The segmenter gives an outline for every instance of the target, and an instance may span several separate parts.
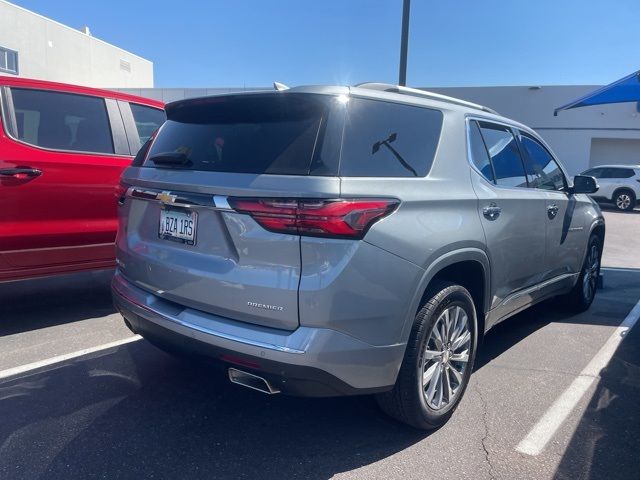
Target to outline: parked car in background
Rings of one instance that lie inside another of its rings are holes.
[[[632,211],[640,201],[640,165],[601,165],[590,169],[582,173],[582,175],[591,176],[597,179],[599,186],[599,190],[592,196],[596,201],[607,203],[611,203],[618,209],[622,211]]]
[[[205,354],[227,367],[230,381],[263,392],[315,396],[375,393],[384,412],[419,429],[436,428],[447,420],[460,401],[471,374],[479,340],[493,326],[528,307],[552,296],[566,295],[564,303],[578,312],[589,308],[594,297],[606,227],[600,209],[586,194],[597,190],[594,178],[577,176],[572,181],[541,138],[529,128],[478,105],[421,91],[379,83],[354,87],[301,87],[283,91],[235,94],[186,100],[167,105],[168,119],[122,177],[128,187],[121,206],[117,250],[118,266],[112,285],[115,303],[131,329],[168,351]]]
[[[114,246],[117,224],[117,196],[120,176],[140,147],[165,120],[164,105],[157,101],[109,91],[29,79],[0,76],[0,281],[15,280],[83,270],[112,267],[114,263]]]

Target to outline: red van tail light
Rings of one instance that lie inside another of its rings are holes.
[[[115,196],[119,205],[123,205],[125,200],[126,193],[130,185],[127,184],[121,181],[120,182],[116,187]]]
[[[228,198],[229,205],[238,212],[251,215],[262,227],[270,231],[311,236],[350,238],[358,239],[363,237],[372,224],[394,211],[400,202],[396,199],[382,199],[378,198],[333,200],[323,199],[285,199],[263,198]]]

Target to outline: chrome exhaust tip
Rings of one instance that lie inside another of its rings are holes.
[[[229,380],[233,383],[271,395],[280,393],[280,390],[275,388],[265,379],[256,375],[233,368],[228,368],[228,374]]]

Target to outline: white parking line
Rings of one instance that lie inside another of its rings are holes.
[[[138,335],[134,335],[134,336],[94,347],[89,348],[66,354],[53,357],[43,360],[7,369],[0,371],[0,379],[6,378],[23,373],[36,369],[65,361],[92,353],[130,343],[141,339],[142,337]]]
[[[517,445],[516,451],[533,456],[539,455],[599,375],[601,370],[609,363],[617,348],[631,328],[636,324],[640,315],[640,299],[624,320],[616,329],[603,346],[579,375],[546,412],[521,442]]]

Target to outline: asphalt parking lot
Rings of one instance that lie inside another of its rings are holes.
[[[604,289],[600,290],[590,311],[577,316],[564,312],[560,301],[548,301],[497,326],[484,341],[468,391],[451,421],[436,432],[419,432],[385,418],[369,397],[305,399],[265,395],[229,384],[224,374],[205,365],[193,365],[173,358],[130,334],[112,307],[108,288],[111,271],[0,285],[0,479],[177,478],[307,478],[572,479],[640,479],[640,327],[630,330],[606,367],[594,376],[588,368],[617,334],[619,324],[635,320],[630,313],[640,299],[640,212],[626,215],[607,210],[607,239],[604,257]],[[538,426],[551,435],[538,454],[521,453],[521,444]],[[558,406],[577,383],[587,391],[563,417],[556,416]],[[93,348],[126,341],[112,348]]]

